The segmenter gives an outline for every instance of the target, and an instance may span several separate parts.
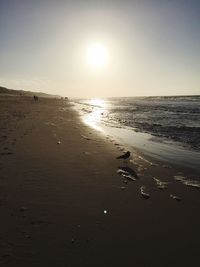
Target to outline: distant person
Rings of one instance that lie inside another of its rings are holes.
[[[34,100],[37,101],[39,100],[38,96],[35,96],[34,94]]]

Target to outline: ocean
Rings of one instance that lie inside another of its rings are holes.
[[[183,164],[193,165],[198,168],[200,161],[200,96],[162,96],[160,97],[136,97],[89,99],[79,99],[73,100],[76,108],[82,117],[84,122],[95,128],[112,136],[127,145],[143,150],[143,152],[160,159],[167,160],[175,160]]]

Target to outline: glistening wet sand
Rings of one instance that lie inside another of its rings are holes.
[[[131,161],[126,162],[116,159],[122,152],[123,146],[115,145],[115,141],[107,138],[83,124],[75,111],[71,108],[69,103],[60,100],[40,99],[35,103],[32,98],[6,97],[0,96],[0,141],[0,209],[1,213],[0,228],[0,266],[38,266],[169,266],[194,266],[199,260],[199,227],[200,223],[199,208],[200,201],[199,194],[199,188],[190,187],[174,178],[181,170],[156,162],[151,163],[142,159],[139,154],[132,154]],[[191,177],[189,173],[183,174],[192,180],[197,180],[198,172]],[[162,182],[167,182],[167,187],[161,190],[157,186]],[[135,172],[138,179],[126,179],[130,177],[135,177]],[[170,196],[180,197],[180,201]],[[150,197],[145,198],[141,191]],[[124,170],[124,175],[117,170]]]

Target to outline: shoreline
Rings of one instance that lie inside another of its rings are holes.
[[[118,128],[101,126],[106,131],[103,133],[110,135],[118,142],[119,142],[130,150],[135,151],[140,154],[150,159],[154,162],[160,162],[161,165],[171,165],[178,168],[182,168],[195,173],[200,174],[199,162],[200,160],[200,152],[191,150],[191,148],[185,149],[183,145],[175,143],[170,142],[154,136],[144,133],[140,132],[136,132],[132,129]],[[127,136],[124,139],[124,135]]]
[[[115,140],[115,143],[120,143],[122,147],[126,147],[127,149],[140,154],[144,157],[151,159],[151,161],[156,161],[161,162],[161,164],[171,165],[175,168],[181,169],[181,168],[185,169],[187,173],[192,172],[198,175],[200,175],[199,163],[200,159],[200,151],[195,150],[180,143],[164,139],[160,137],[154,136],[148,133],[144,133],[139,131],[134,131],[134,129],[127,127],[120,127],[108,125],[104,124],[98,116],[102,113],[101,108],[96,111],[84,114],[81,109],[83,109],[82,104],[78,104],[73,101],[70,102],[73,103],[75,111],[78,113],[84,123],[92,129],[94,129],[99,132],[105,136],[109,136],[111,140]]]
[[[0,260],[1,266],[103,266],[164,266],[191,266],[197,262],[199,255],[199,228],[200,218],[198,210],[200,202],[199,195],[199,189],[186,184],[182,181],[174,179],[174,171],[179,172],[176,168],[170,168],[145,161],[135,152],[129,162],[115,159],[125,149],[108,136],[104,136],[84,124],[69,102],[61,100],[41,99],[37,103],[31,98],[13,98],[4,103],[0,101],[1,130],[0,165],[1,176],[0,181],[1,194],[0,201],[1,218],[0,225]],[[181,197],[176,199],[171,196]],[[166,185],[161,189],[160,185]],[[150,196],[145,197],[144,193]]]

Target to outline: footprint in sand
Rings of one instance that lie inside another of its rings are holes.
[[[13,255],[13,253],[11,245],[8,243],[1,243],[0,248],[0,262],[3,263],[4,263],[10,260],[10,259]]]
[[[11,152],[1,152],[0,155],[13,155],[15,153]]]

